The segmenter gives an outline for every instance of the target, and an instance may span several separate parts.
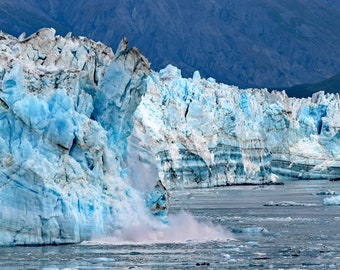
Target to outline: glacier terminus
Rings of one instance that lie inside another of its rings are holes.
[[[284,178],[337,180],[340,176],[340,94],[315,93],[312,97],[303,99],[289,98],[284,92],[261,89],[245,89],[218,83],[212,78],[203,79],[197,70],[191,78],[182,78],[180,70],[171,64],[158,72],[150,70],[150,64],[137,48],[129,48],[125,37],[120,43],[116,52],[102,43],[69,34],[64,37],[57,35],[54,29],[44,28],[27,38],[23,35],[16,38],[0,31],[0,245],[36,245],[77,243],[99,236],[112,234],[130,224],[147,224],[154,229],[167,225],[168,189],[195,187],[203,188],[242,184],[270,184]]]

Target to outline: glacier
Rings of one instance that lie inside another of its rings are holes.
[[[153,228],[165,226],[169,195],[167,189],[194,187],[208,187],[239,184],[269,184],[285,178],[308,179],[337,179],[340,175],[340,99],[338,94],[317,93],[306,99],[288,98],[285,92],[274,91],[270,92],[265,89],[245,89],[218,83],[212,78],[203,79],[197,70],[191,78],[182,78],[180,69],[170,65],[158,72],[150,70],[150,64],[137,48],[129,49],[127,40],[123,38],[115,53],[104,44],[82,37],[73,37],[71,33],[63,37],[56,34],[54,29],[44,28],[26,38],[24,34],[16,38],[0,31],[0,245],[36,245],[77,243],[98,236],[109,235],[129,225],[148,224]]]
[[[235,86],[219,84],[212,78],[202,79],[198,71],[194,73],[192,78],[182,78],[180,69],[170,65],[159,72],[153,72],[147,79],[147,90],[134,115],[134,129],[130,137],[128,145],[133,145],[130,156],[135,156],[134,149],[144,149],[139,152],[141,163],[147,164],[156,161],[159,176],[168,188],[196,187],[208,187],[239,184],[256,184],[277,183],[277,179],[337,179],[340,175],[340,111],[339,94],[330,94],[322,92],[315,93],[312,97],[300,99],[288,97],[283,90],[270,92],[265,89],[240,89]],[[131,164],[135,164],[139,161],[133,158]],[[132,175],[132,179],[139,177]]]

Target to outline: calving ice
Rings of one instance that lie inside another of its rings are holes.
[[[279,176],[307,179],[321,178],[332,179],[340,176],[340,114],[339,95],[319,93],[308,99],[288,98],[284,92],[269,92],[263,89],[242,89],[217,83],[212,79],[202,79],[197,71],[190,79],[182,79],[180,70],[171,65],[158,72],[150,70],[148,60],[135,48],[129,49],[124,38],[115,53],[106,45],[82,37],[56,36],[54,29],[42,29],[29,37],[13,37],[1,32],[0,44],[0,245],[29,245],[74,243],[100,236],[114,234],[132,224],[146,226],[155,230],[164,226],[168,195],[165,188],[190,187],[205,187],[245,183],[254,184],[275,182]],[[155,186],[159,178],[162,183]]]

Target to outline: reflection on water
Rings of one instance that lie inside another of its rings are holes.
[[[135,238],[128,242],[112,238],[103,239],[80,245],[33,247],[14,247],[0,248],[0,269],[111,269],[115,268],[176,269],[196,268],[215,269],[340,269],[340,206],[324,206],[323,201],[329,189],[340,195],[340,182],[316,181],[286,182],[284,186],[238,187],[228,187],[201,190],[197,189],[172,192],[171,211],[175,224],[171,229],[162,231],[157,243],[146,240],[154,237],[142,238],[143,244]],[[146,233],[139,228],[131,228],[130,234]],[[173,240],[178,243],[166,243]],[[192,216],[182,211],[190,212]]]

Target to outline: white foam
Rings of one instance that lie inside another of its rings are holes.
[[[167,243],[205,242],[208,241],[225,241],[232,238],[223,231],[222,227],[206,222],[199,222],[188,212],[182,211],[176,214],[169,215],[168,220],[169,220],[168,224],[160,226],[157,228],[153,228],[147,225],[142,225],[130,226],[118,231],[113,235],[84,242],[81,244],[90,245],[105,245],[144,244]]]

